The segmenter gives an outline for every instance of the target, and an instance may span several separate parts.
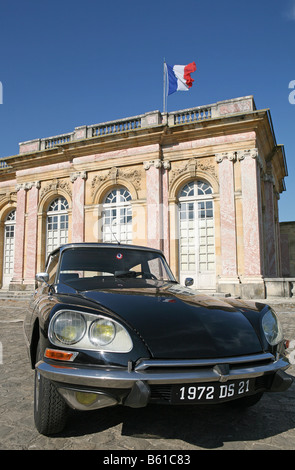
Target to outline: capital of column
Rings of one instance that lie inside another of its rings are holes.
[[[72,173],[70,176],[70,181],[73,183],[79,178],[86,180],[87,178],[87,172],[85,171],[79,171]]]
[[[236,152],[232,151],[228,152],[225,152],[219,153],[215,155],[215,159],[217,163],[221,163],[224,159],[228,159],[230,161],[235,161],[236,159]]]
[[[258,159],[259,157],[257,148],[253,148],[251,149],[241,150],[237,151],[237,157],[239,161],[246,159],[244,158],[249,158]]]
[[[239,161],[241,161],[247,159],[256,159],[258,164],[262,170],[263,168],[263,163],[262,159],[259,154],[257,148],[251,148],[253,149],[248,149],[237,151],[237,157]]]
[[[154,167],[158,169],[163,168],[166,170],[170,170],[171,166],[170,162],[168,161],[163,161],[159,159],[155,159],[157,160],[144,161],[143,164],[144,168],[146,171],[150,169],[152,167]]]
[[[20,183],[15,186],[15,188],[17,192],[22,189],[26,190],[30,190],[31,188],[36,187],[38,190],[41,186],[40,181],[35,181],[33,182]]]

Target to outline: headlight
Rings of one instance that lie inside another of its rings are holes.
[[[60,310],[54,314],[50,322],[48,335],[51,342],[55,345],[64,347],[68,345],[77,349],[94,350],[114,352],[128,352],[132,349],[133,344],[129,334],[125,328],[115,320],[99,315],[92,314],[70,310]]]
[[[113,322],[105,319],[100,319],[93,322],[90,328],[89,333],[89,338],[92,343],[96,345],[105,345],[110,343],[114,338],[116,334],[116,330],[115,326]]]
[[[262,327],[266,338],[269,344],[273,346],[277,344],[281,341],[283,340],[283,333],[281,325],[277,317],[273,311],[272,310],[268,310],[268,312],[263,316],[262,321]]]
[[[82,339],[85,333],[86,329],[86,323],[82,315],[79,313],[68,311],[59,313],[55,318],[54,321],[53,329],[56,340],[64,344],[71,345],[76,343]]]

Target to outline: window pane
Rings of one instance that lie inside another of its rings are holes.
[[[14,240],[15,234],[15,230],[16,210],[12,210],[7,216],[4,223],[4,253],[3,268],[3,272],[4,276],[9,276],[10,278],[13,274],[14,264],[14,253],[15,245]]]
[[[203,181],[197,181],[186,184],[179,193],[180,202],[179,207],[179,243],[180,269],[183,271],[188,271],[192,273],[214,271],[215,267],[214,225],[213,214],[213,200],[209,198],[213,192],[211,186],[207,183]]]
[[[69,206],[67,200],[63,197],[58,197],[51,203],[48,209],[47,216],[47,231],[46,238],[47,254],[62,244],[67,243],[68,239],[68,217],[67,210]]]
[[[103,242],[110,242],[119,241],[124,243],[128,243],[132,242],[132,209],[130,204],[131,198],[130,192],[125,188],[118,188],[111,191],[105,199],[103,219]]]

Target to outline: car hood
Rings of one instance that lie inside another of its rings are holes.
[[[160,287],[149,288],[116,289],[105,291],[85,291],[81,294],[86,298],[110,310],[123,319],[145,342],[154,358],[175,358],[182,359],[238,356],[260,352],[262,347],[255,330],[240,309],[217,298],[198,295],[194,290],[171,284]]]

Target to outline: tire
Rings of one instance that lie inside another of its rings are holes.
[[[35,425],[39,433],[46,435],[56,434],[62,431],[66,424],[68,411],[68,407],[67,405],[51,381],[45,378],[35,369],[34,403],[34,417]],[[37,362],[40,358],[40,349],[38,344],[37,353]]]
[[[232,407],[239,408],[241,409],[250,407],[255,405],[259,402],[263,395],[263,391],[259,393],[253,395],[247,396],[228,402]]]

